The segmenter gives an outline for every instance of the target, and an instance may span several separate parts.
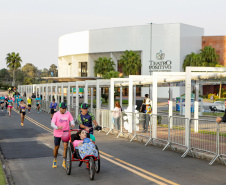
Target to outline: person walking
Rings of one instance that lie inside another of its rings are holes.
[[[21,117],[21,126],[24,126],[24,120],[26,113],[25,109],[27,109],[28,108],[26,104],[25,104],[23,100],[21,100],[19,106],[20,113]]]
[[[50,103],[51,115],[51,119],[52,121],[53,115],[58,111],[56,110],[57,106],[57,102],[56,104],[55,100],[54,98],[51,104]]]
[[[141,121],[142,119],[142,124],[143,130],[140,132],[146,132],[147,128],[146,127],[146,99],[144,99],[142,104],[140,108],[140,114],[141,112],[140,117]]]
[[[120,130],[120,125],[121,111],[121,107],[118,101],[115,102],[115,107],[113,111],[113,117],[115,126],[117,130]]]
[[[57,158],[59,147],[60,147],[61,137],[63,133],[63,131],[70,130],[70,124],[71,126],[71,127],[75,127],[75,123],[73,118],[70,112],[66,110],[67,108],[67,106],[65,102],[61,102],[63,103],[60,103],[59,108],[60,110],[54,114],[52,119],[51,122],[51,127],[55,128],[54,129],[54,144],[55,146],[53,151],[54,155],[54,158],[52,167],[55,168],[57,167]],[[63,160],[62,167],[66,169],[65,159],[66,157],[66,149],[68,145],[68,142],[63,142],[64,149],[63,154]]]

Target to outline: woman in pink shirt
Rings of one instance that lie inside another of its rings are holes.
[[[67,106],[66,103],[62,102],[59,106],[60,110],[54,114],[54,115],[51,121],[51,127],[55,128],[54,129],[54,141],[55,147],[53,152],[54,154],[53,166],[51,167],[56,168],[57,166],[57,160],[58,150],[60,146],[61,138],[63,131],[68,130],[70,130],[70,125],[71,123],[71,127],[75,127],[74,119],[73,118],[71,114],[71,113],[66,110]],[[68,142],[63,142],[64,147],[63,158],[63,162],[62,166],[66,169],[65,159],[66,155],[66,149],[68,145]]]
[[[118,101],[115,102],[115,107],[113,111],[113,113],[114,123],[117,130],[120,130],[120,123],[121,111],[121,107]]]

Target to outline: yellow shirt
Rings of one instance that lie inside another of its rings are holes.
[[[27,104],[30,105],[31,105],[31,99],[27,99]]]

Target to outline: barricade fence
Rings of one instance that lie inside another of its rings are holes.
[[[107,135],[112,131],[117,131],[118,133],[117,138],[122,134],[126,134],[132,138],[131,141],[137,136],[146,138],[149,140],[145,143],[145,147],[150,141],[154,144],[158,143],[165,144],[164,150],[168,147],[172,147],[172,145],[178,145],[184,147],[186,150],[182,156],[183,158],[190,152],[194,158],[196,151],[216,155],[209,164],[211,165],[218,159],[226,164],[224,160],[226,156],[226,123],[219,124],[213,120],[209,119],[188,119],[184,117],[180,116],[169,116],[165,114],[148,114],[137,112],[129,112],[123,111],[119,113],[111,110],[103,109],[90,108],[88,111],[94,114],[96,120],[98,124],[104,128],[108,129]],[[68,105],[68,109],[77,122],[77,115],[81,112],[81,107],[70,105]],[[41,100],[41,110],[47,113],[50,113],[50,105],[51,101]],[[36,108],[36,102],[34,98],[32,100],[32,108]],[[27,97],[22,97],[25,103],[27,103]],[[57,110],[59,110],[59,106],[58,104]]]

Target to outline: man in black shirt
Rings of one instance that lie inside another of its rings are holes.
[[[222,117],[217,117],[216,122],[220,123],[221,122],[226,122],[226,109],[225,110],[225,113],[223,117],[221,118]],[[225,100],[225,108],[226,108],[226,99]]]

